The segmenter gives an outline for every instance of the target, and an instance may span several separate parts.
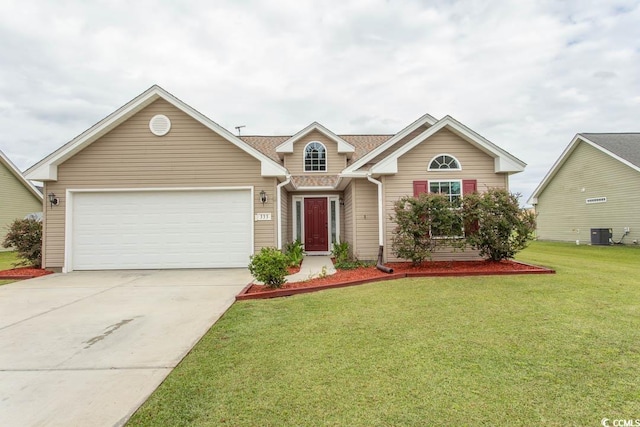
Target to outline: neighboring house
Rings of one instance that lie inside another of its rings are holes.
[[[36,188],[33,184],[26,180],[20,171],[6,156],[1,150],[0,153],[0,251],[9,250],[2,247],[1,243],[3,242],[10,225],[15,219],[23,219],[28,213],[41,212],[43,208],[42,194]]]
[[[463,196],[464,192],[495,187],[508,188],[509,175],[524,170],[525,164],[447,115],[440,121],[427,114],[394,135],[339,135],[315,122],[291,136],[236,136],[159,87],[155,85],[29,169],[26,177],[45,182],[45,194],[55,193],[58,205],[45,204],[43,261],[46,268],[60,268],[64,271],[92,269],[247,267],[250,255],[266,246],[282,247],[285,242],[301,239],[308,254],[327,254],[335,242],[348,241],[357,258],[376,260],[379,245],[385,246],[385,261],[394,259],[390,251],[394,223],[390,218],[394,201],[402,196],[430,190],[444,192],[453,198]],[[470,251],[456,256],[475,256]]]
[[[628,244],[637,243],[640,238],[640,133],[578,133],[555,163],[531,196],[529,203],[535,206],[537,217],[537,238],[541,240],[566,241],[587,244],[591,242],[592,235],[597,238],[598,232],[592,233],[592,229],[612,230],[611,242]]]

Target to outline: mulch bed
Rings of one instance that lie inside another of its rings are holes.
[[[287,283],[280,289],[272,290],[264,286],[251,283],[235,298],[238,300],[268,298],[298,294],[332,288],[344,287],[385,280],[390,280],[408,277],[435,277],[458,276],[497,275],[526,274],[554,274],[554,270],[509,260],[499,262],[485,261],[448,261],[426,262],[419,266],[414,266],[410,263],[387,263],[386,266],[393,268],[393,273],[389,274],[376,269],[375,266],[363,267],[351,270],[339,270],[333,275],[301,282]]]
[[[0,271],[0,280],[17,280],[28,279],[42,276],[54,273],[48,270],[38,268],[28,267],[20,267],[18,268],[4,270]]]

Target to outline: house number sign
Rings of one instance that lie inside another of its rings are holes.
[[[255,221],[271,221],[271,213],[258,213],[256,214],[255,215]]]

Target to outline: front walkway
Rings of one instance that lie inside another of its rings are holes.
[[[329,256],[313,256],[305,255],[305,256],[302,262],[300,271],[292,275],[286,276],[287,283],[300,282],[323,276],[334,275],[336,271]]]

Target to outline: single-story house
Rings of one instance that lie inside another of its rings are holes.
[[[534,191],[528,202],[534,206],[537,214],[537,239],[543,240],[601,244],[617,243],[630,244],[637,243],[640,238],[640,133],[581,133],[576,135]]]
[[[402,196],[423,191],[443,192],[453,198],[462,197],[465,192],[495,187],[508,188],[510,174],[523,171],[526,164],[449,116],[438,120],[427,113],[394,135],[338,135],[315,121],[291,136],[236,136],[158,86],[152,87],[29,169],[26,177],[45,182],[45,194],[52,194],[57,204],[45,203],[43,261],[45,268],[64,270],[247,267],[250,255],[267,246],[279,247],[299,238],[308,254],[328,254],[335,242],[349,242],[355,256],[363,260],[375,260],[380,246],[385,246],[384,261],[395,260],[390,250],[394,223],[390,218],[395,200]],[[473,253],[443,253],[442,257],[471,257]]]
[[[0,251],[9,250],[2,247],[1,243],[4,241],[9,226],[14,220],[23,218],[30,213],[42,212],[43,208],[43,198],[41,192],[30,182],[24,177],[22,173],[9,159],[0,149]]]

